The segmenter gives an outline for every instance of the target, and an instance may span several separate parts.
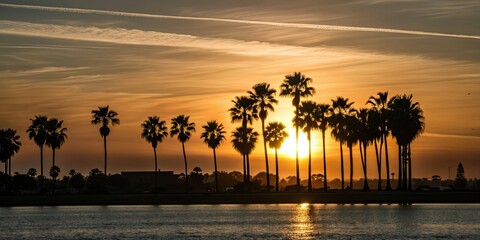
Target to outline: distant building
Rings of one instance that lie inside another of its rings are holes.
[[[127,180],[129,184],[129,188],[136,192],[141,192],[150,191],[154,189],[155,183],[155,172],[151,171],[129,171],[127,172],[121,172],[122,177]],[[183,182],[184,181],[180,180],[181,174],[176,174],[172,171],[158,171],[157,174],[157,187],[166,191],[170,192],[174,192],[183,190]]]

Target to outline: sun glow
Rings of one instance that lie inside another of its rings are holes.
[[[279,150],[279,154],[284,154],[290,156],[290,157],[295,158],[296,154],[296,148],[295,129],[293,129],[288,132],[289,136],[285,141],[282,146]],[[307,135],[299,130],[298,149],[299,158],[303,158],[308,157],[308,144]],[[312,144],[312,149],[313,147],[313,142]],[[313,153],[313,148],[312,151]]]

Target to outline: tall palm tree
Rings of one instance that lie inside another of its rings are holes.
[[[332,98],[331,115],[332,113],[330,124],[332,128],[332,135],[340,144],[341,169],[341,175],[342,189],[344,189],[344,170],[343,149],[343,144],[345,143],[347,134],[346,131],[346,118],[350,115],[356,111],[352,106],[355,102],[349,102],[349,98],[338,97],[334,101]]]
[[[50,147],[52,150],[52,167],[56,166],[55,161],[55,153],[56,149],[60,149],[61,147],[65,142],[67,138],[67,128],[62,127],[63,123],[63,120],[59,120],[55,118],[52,118],[47,121],[46,128],[47,132],[46,145]],[[56,182],[56,178],[53,178],[53,190],[54,192]]]
[[[315,88],[308,86],[312,83],[312,79],[303,75],[299,72],[296,72],[292,75],[286,75],[284,80],[280,87],[281,89],[280,96],[288,97],[292,97],[292,104],[295,108],[295,117],[294,121],[296,121],[299,114],[299,109],[301,98],[312,96],[315,92]],[[299,129],[298,124],[295,128],[296,132],[296,178],[297,191],[301,190],[300,189],[300,179],[299,168],[298,145],[298,139]]]
[[[229,109],[230,114],[232,123],[240,121],[242,124],[242,128],[246,130],[248,124],[252,124],[254,119],[258,119],[258,114],[257,109],[255,105],[255,100],[247,96],[238,96],[231,102],[235,103],[233,107]],[[243,155],[244,169],[247,169],[244,173],[244,181],[249,183],[250,177],[250,168],[249,159],[248,155]],[[243,139],[243,142],[247,142],[247,139]],[[242,136],[247,137],[245,134]]]
[[[247,128],[239,127],[235,130],[237,131],[232,132],[232,139],[231,141],[234,148],[236,150],[243,156],[244,156],[244,159],[252,152],[255,147],[259,134],[251,128]],[[244,166],[244,175],[247,174],[247,180],[250,177],[248,171],[247,171]],[[248,182],[250,181],[245,181],[245,175],[244,177],[244,182]]]
[[[356,118],[357,118],[358,130],[358,137],[360,149],[360,153],[364,175],[364,184],[363,188],[364,192],[369,190],[367,175],[367,148],[371,141],[372,141],[371,132],[369,129],[369,123],[368,119],[370,114],[369,115],[369,110],[365,108],[362,108],[358,110]]]
[[[274,148],[275,150],[275,158],[276,180],[276,192],[280,191],[279,190],[279,177],[278,156],[277,152],[285,140],[289,135],[285,129],[285,125],[284,125],[280,122],[272,122],[267,125],[266,130],[266,137],[265,139],[268,143],[270,148]]]
[[[370,136],[371,140],[373,143],[375,148],[377,168],[378,174],[378,185],[377,190],[380,191],[382,190],[382,156],[383,140],[384,140],[382,132],[382,126],[381,113],[375,108],[373,108],[368,110],[368,129]],[[380,150],[378,147],[378,142],[380,142]]]
[[[390,129],[388,129],[388,112],[389,110],[388,105],[394,98],[388,100],[388,91],[384,92],[377,92],[378,97],[370,96],[369,100],[368,100],[367,104],[371,104],[380,114],[380,125],[383,141],[384,142],[386,169],[386,182],[387,180],[386,190],[392,190],[390,179],[390,170],[388,150],[388,143],[387,138],[390,133]]]
[[[36,115],[34,119],[29,120],[33,123],[28,127],[27,131],[29,139],[33,139],[36,145],[40,146],[40,192],[43,192],[44,179],[43,170],[43,147],[45,144],[47,136],[46,125],[48,121],[48,120],[47,116],[40,115]]]
[[[159,142],[163,142],[164,138],[168,137],[168,133],[166,123],[165,121],[161,121],[158,116],[149,117],[142,125],[141,123],[142,131],[141,137],[151,144],[154,152],[155,168],[155,179],[154,181],[155,191],[157,188],[158,169],[157,164],[157,156],[156,149]]]
[[[99,128],[100,134],[103,138],[104,142],[104,172],[106,176],[107,174],[107,136],[109,135],[110,131],[109,124],[111,123],[112,126],[118,125],[120,124],[120,120],[118,118],[118,113],[112,110],[110,110],[108,105],[104,107],[98,107],[98,110],[91,110],[92,116],[91,124],[96,125],[101,125],[100,130]]]
[[[195,123],[191,122],[189,122],[189,116],[181,115],[180,115],[175,118],[172,118],[171,122],[172,126],[170,130],[170,136],[172,137],[177,136],[177,138],[182,144],[182,148],[184,159],[185,171],[186,189],[187,194],[188,192],[188,178],[187,159],[185,149],[185,142],[187,142],[190,138],[193,132],[195,132]]]
[[[324,191],[328,191],[327,178],[327,172],[326,167],[327,169],[326,160],[325,137],[325,133],[330,121],[330,105],[326,104],[319,104],[318,103],[315,117],[318,124],[318,127],[322,133],[323,158],[324,178]]]
[[[293,122],[294,126],[302,128],[302,131],[306,133],[309,144],[309,151],[308,174],[308,191],[310,192],[312,191],[311,170],[311,134],[312,130],[318,128],[318,124],[316,120],[316,116],[317,104],[312,101],[302,101],[299,108],[297,120]]]
[[[270,84],[266,83],[260,83],[253,86],[253,91],[248,91],[250,98],[256,102],[255,106],[258,108],[259,116],[261,120],[262,130],[262,134],[264,146],[265,161],[266,165],[267,187],[267,192],[271,191],[270,190],[269,165],[268,159],[267,146],[265,128],[265,120],[267,117],[269,111],[274,111],[273,104],[279,104],[275,97],[276,90],[271,88],[270,89]]]
[[[359,134],[359,126],[357,118],[353,115],[350,115],[345,118],[346,124],[346,131],[345,140],[346,144],[349,149],[350,165],[350,180],[349,185],[350,189],[353,189],[353,162],[354,164],[353,157],[353,146],[358,142]]]
[[[21,136],[17,135],[16,130],[10,129],[0,129],[0,161],[4,163],[5,163],[5,174],[8,174],[7,187],[7,191],[9,191],[9,184],[11,176],[11,158],[19,151],[21,146],[20,137]]]
[[[411,158],[411,151],[410,146],[413,141],[424,131],[425,127],[423,112],[418,103],[412,101],[413,95],[403,95],[401,96],[396,96],[394,100],[389,104],[390,110],[391,108],[389,119],[389,127],[392,131],[392,135],[396,138],[400,150],[402,162],[402,178],[401,189],[407,190],[412,190]],[[408,177],[408,183],[406,182]]]
[[[218,185],[217,158],[216,160],[216,150],[225,139],[225,133],[223,124],[220,124],[215,121],[210,121],[205,125],[203,125],[204,131],[201,135],[201,137],[208,146],[210,148],[213,150],[214,162],[215,185],[215,188],[216,192],[219,192]]]

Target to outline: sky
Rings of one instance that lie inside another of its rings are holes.
[[[154,169],[153,150],[140,136],[142,122],[149,116],[157,115],[169,125],[171,118],[181,114],[188,115],[198,129],[186,146],[190,170],[197,166],[210,174],[213,170],[212,151],[200,140],[201,128],[207,121],[216,120],[224,124],[228,133],[227,139],[217,151],[219,171],[242,170],[242,157],[231,148],[230,133],[240,124],[231,122],[228,111],[235,96],[242,96],[257,83],[266,82],[278,90],[286,75],[299,72],[313,79],[312,85],[317,93],[308,99],[321,103],[329,103],[338,96],[348,97],[357,109],[365,106],[368,97],[387,90],[390,96],[410,93],[424,111],[426,130],[412,145],[413,177],[430,177],[437,174],[444,178],[454,178],[458,163],[463,162],[466,178],[480,178],[480,23],[480,1],[420,0],[359,0],[355,1],[281,0],[255,1],[197,1],[191,0],[169,1],[97,1],[0,1],[0,128],[15,128],[21,137],[22,148],[12,161],[12,171],[24,173],[31,167],[40,168],[39,149],[27,136],[25,131],[33,117],[40,114],[62,119],[68,130],[68,140],[57,153],[56,162],[65,175],[70,168],[85,173],[94,168],[103,169],[103,143],[97,127],[90,124],[91,110],[107,105],[119,113],[121,124],[112,128],[108,138],[109,174],[124,171],[146,171]],[[182,145],[174,138],[169,138],[158,146],[159,169],[183,172]],[[294,138],[289,138],[279,152],[280,177],[295,175]],[[283,121],[293,137],[291,99],[277,96],[279,103],[266,121]],[[330,178],[340,177],[339,145],[327,133],[327,168]],[[313,132],[313,173],[323,173],[320,132]],[[265,170],[261,139],[251,157],[252,173]],[[300,176],[305,179],[307,173],[306,138],[303,134],[300,140],[301,147]],[[372,146],[368,155],[368,178],[377,177],[374,154]],[[358,149],[354,149],[354,179],[363,177]],[[396,144],[394,139],[389,139],[392,172],[397,172]],[[51,165],[51,150],[44,153],[46,167]],[[269,151],[271,171],[274,167],[274,151]],[[260,132],[260,125],[257,121],[253,126]]]

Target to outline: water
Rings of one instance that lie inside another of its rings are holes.
[[[384,239],[413,238],[480,239],[480,205],[414,205],[410,206],[388,205],[365,205],[282,204],[278,205],[185,205],[163,206],[72,206],[50,207],[22,207],[0,208],[0,239],[180,239],[329,239]]]

